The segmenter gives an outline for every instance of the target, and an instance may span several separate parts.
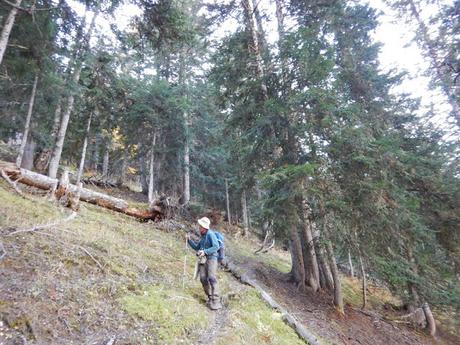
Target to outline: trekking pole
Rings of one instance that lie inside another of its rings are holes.
[[[186,270],[187,258],[187,233],[185,236],[185,247],[184,264],[183,276],[182,283],[183,289],[185,289]]]

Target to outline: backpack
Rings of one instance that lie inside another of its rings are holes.
[[[216,231],[214,231],[215,234],[217,238],[219,245],[219,249],[226,247],[224,245],[224,237],[220,232]]]

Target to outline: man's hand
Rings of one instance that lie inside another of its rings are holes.
[[[198,258],[199,257],[201,257],[205,256],[205,252],[203,250],[199,250],[197,253]]]
[[[186,233],[186,238],[187,240],[191,240],[191,235],[188,231],[188,233]]]

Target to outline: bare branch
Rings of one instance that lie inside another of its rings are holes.
[[[8,234],[7,236],[11,236],[20,233],[31,232],[48,228],[54,227],[56,226],[72,220],[76,217],[77,213],[78,212],[72,212],[68,217],[62,220],[56,221],[55,222],[46,224],[33,226],[32,228],[24,229],[17,230]]]
[[[12,181],[3,169],[1,169],[0,172],[1,176],[7,181],[18,194],[25,199],[29,199],[30,200],[18,187],[16,184],[17,181],[15,182]]]

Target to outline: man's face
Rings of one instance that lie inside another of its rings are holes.
[[[207,231],[208,230],[200,225],[199,226],[199,230],[201,235],[204,235]]]

